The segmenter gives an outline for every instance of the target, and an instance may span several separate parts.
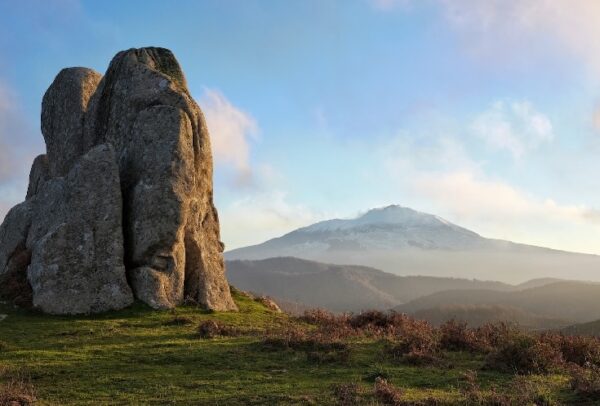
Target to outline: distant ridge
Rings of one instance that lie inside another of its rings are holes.
[[[274,297],[287,308],[299,308],[321,307],[334,311],[359,311],[369,309],[378,309],[385,310],[413,300],[444,291],[478,292],[485,290],[496,292],[507,292],[516,290],[520,287],[497,282],[452,278],[440,278],[425,276],[398,276],[369,267],[345,265],[333,265],[289,257],[281,257],[255,261],[245,260],[227,261],[228,278],[233,285],[240,289]]]
[[[538,316],[571,321],[571,323],[592,321],[600,318],[600,284],[574,281],[561,281],[531,288],[511,291],[496,291],[488,289],[480,290],[448,290],[421,297],[396,307],[398,311],[415,314],[425,310],[449,305],[458,306],[495,305],[514,307]]]

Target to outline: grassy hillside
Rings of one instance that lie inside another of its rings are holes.
[[[517,377],[511,370],[481,369],[486,363],[486,353],[478,351],[457,351],[454,344],[432,351],[432,338],[438,333],[425,325],[394,316],[383,324],[364,317],[322,325],[309,320],[301,321],[273,311],[247,296],[235,292],[234,297],[240,308],[240,313],[207,313],[190,306],[171,311],[153,311],[140,305],[127,310],[96,317],[55,317],[19,310],[0,304],[0,314],[7,315],[0,323],[0,404],[8,403],[11,395],[30,394],[38,399],[40,405],[137,404],[175,405],[321,404],[461,404],[478,396],[497,399],[513,397],[517,386],[528,400],[538,397],[555,402],[571,402],[579,396],[570,390],[567,375],[559,370],[538,372]],[[411,345],[422,344],[399,358],[395,355],[410,338]]]

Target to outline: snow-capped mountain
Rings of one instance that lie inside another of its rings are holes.
[[[589,280],[600,280],[600,256],[578,254],[485,238],[474,232],[449,222],[437,216],[395,205],[373,209],[354,219],[337,219],[324,221],[299,229],[257,245],[236,249],[225,253],[226,260],[247,259],[253,260],[289,256],[331,263],[370,266],[401,275],[422,275],[486,279],[514,283],[519,283],[531,278],[550,277]]]
[[[479,248],[487,241],[476,233],[453,224],[439,217],[396,205],[373,209],[361,216],[354,219],[343,220],[339,219],[324,221],[297,230],[283,237],[293,238],[310,242],[318,241],[326,246],[330,250],[339,250],[346,247],[354,249],[398,249],[415,247],[425,249],[467,249],[475,247]]]

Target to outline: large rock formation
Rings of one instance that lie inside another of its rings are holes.
[[[11,210],[0,228],[0,295],[22,304],[30,303],[44,311],[57,314],[90,313],[122,308],[132,303],[134,296],[155,308],[170,308],[188,300],[214,310],[236,310],[225,276],[217,213],[212,200],[212,162],[209,134],[201,111],[189,94],[184,76],[172,52],[159,48],[143,48],[119,52],[112,61],[105,76],[85,68],[71,68],[61,71],[44,96],[42,108],[42,130],[47,146],[47,154],[36,158],[32,167],[26,201]]]

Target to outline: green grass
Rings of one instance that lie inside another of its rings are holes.
[[[406,400],[417,400],[431,397],[449,404],[460,404],[464,402],[460,389],[465,371],[481,369],[483,357],[464,353],[445,353],[446,365],[442,367],[414,367],[395,364],[383,356],[383,344],[375,340],[356,340],[352,342],[352,352],[347,363],[317,364],[308,360],[304,352],[288,350],[269,351],[262,348],[260,331],[296,322],[285,315],[272,312],[259,303],[235,292],[235,299],[240,309],[239,313],[206,313],[193,307],[182,307],[172,311],[155,311],[139,304],[127,310],[94,317],[63,317],[49,316],[0,305],[0,313],[9,315],[0,325],[0,384],[17,375],[27,377],[34,386],[40,405],[128,404],[183,405],[310,404],[334,404],[331,385],[342,383],[359,383],[365,404],[377,404],[372,394],[375,376],[384,375],[390,383],[404,389]],[[566,403],[573,402],[565,375],[527,377],[558,400]],[[208,339],[200,339],[195,331],[202,320],[218,320],[246,332],[243,336]],[[479,383],[485,392],[494,384],[502,390],[510,390],[513,375],[479,370]],[[191,324],[169,324],[175,317],[190,318]]]

